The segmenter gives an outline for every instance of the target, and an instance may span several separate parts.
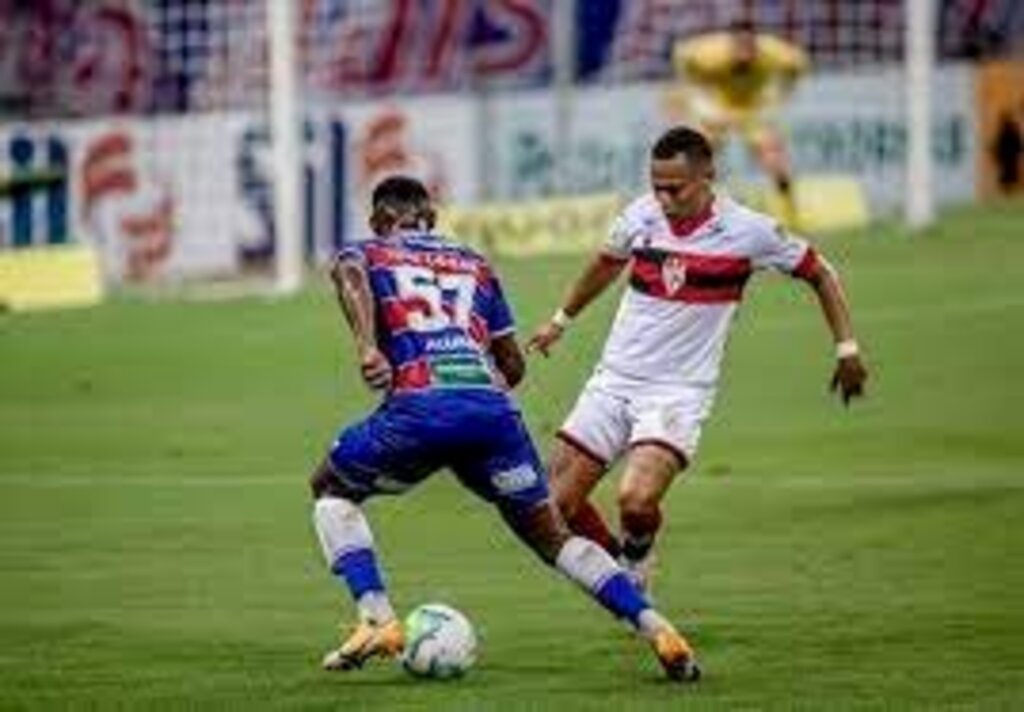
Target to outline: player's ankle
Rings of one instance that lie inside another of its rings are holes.
[[[621,558],[628,564],[635,564],[644,560],[650,553],[653,547],[654,541],[654,534],[646,534],[637,536],[627,533],[622,537],[621,550]]]
[[[360,621],[376,626],[384,626],[396,620],[396,614],[386,593],[374,590],[365,593],[357,600],[357,608]]]
[[[636,627],[638,632],[647,640],[653,642],[657,635],[666,632],[675,632],[674,626],[661,614],[652,607],[641,612],[636,621]]]

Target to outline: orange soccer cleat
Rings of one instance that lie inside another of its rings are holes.
[[[655,634],[651,642],[653,648],[666,674],[670,679],[682,682],[695,682],[701,678],[701,670],[696,661],[695,653],[690,645],[683,636],[671,627],[667,627]]]
[[[374,657],[395,658],[401,654],[404,647],[404,636],[401,623],[395,619],[379,625],[366,621],[360,622],[341,646],[325,655],[322,665],[325,670],[340,670],[345,671],[360,668],[369,659]]]

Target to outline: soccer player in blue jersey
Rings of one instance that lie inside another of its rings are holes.
[[[471,491],[494,504],[504,521],[543,561],[574,581],[610,612],[629,621],[650,644],[670,679],[693,682],[700,674],[691,645],[649,603],[611,556],[590,540],[572,534],[548,495],[546,476],[517,407],[508,393],[524,376],[524,360],[514,336],[513,318],[495,273],[482,255],[434,234],[435,210],[422,182],[397,175],[381,182],[373,191],[370,224],[376,236],[340,251],[331,271],[341,307],[351,328],[364,382],[383,393],[381,405],[363,420],[344,428],[310,479],[314,497],[313,522],[329,568],[348,588],[359,612],[353,632],[322,660],[327,670],[351,670],[373,657],[396,657],[403,648],[402,628],[391,605],[375,551],[373,535],[360,504],[368,497],[405,491],[445,466]]]

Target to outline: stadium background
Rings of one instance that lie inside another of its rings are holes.
[[[667,706],[709,709],[1017,709],[1024,698],[1024,570],[1019,566],[1024,460],[1020,381],[1024,204],[996,194],[991,146],[1001,114],[1022,105],[1022,4],[987,0],[936,1],[936,192],[942,207],[934,226],[915,234],[890,217],[903,197],[902,2],[579,0],[573,25],[575,70],[568,92],[551,28],[555,3],[540,0],[301,2],[308,246],[317,258],[358,233],[360,203],[373,179],[390,170],[411,170],[430,180],[447,202],[469,211],[490,200],[503,206],[498,263],[523,334],[547,317],[614,204],[642,185],[646,143],[661,124],[671,38],[724,25],[752,7],[761,25],[799,39],[813,53],[815,70],[784,115],[800,171],[854,175],[864,184],[877,219],[868,228],[815,237],[843,272],[872,377],[867,400],[845,411],[825,393],[832,352],[807,294],[780,279],[753,284],[730,346],[722,392],[691,478],[670,491],[656,590],[659,603],[693,635],[709,673],[698,689],[683,691],[663,683],[645,650],[529,557],[488,512],[442,475],[408,497],[369,508],[399,608],[439,598],[467,611],[484,637],[480,666],[458,685],[421,685],[385,665],[348,678],[323,676],[316,663],[351,610],[322,567],[308,523],[306,473],[338,426],[369,408],[334,301],[320,272],[293,298],[193,302],[189,293],[123,287],[245,273],[272,253],[263,2],[0,1],[0,287],[5,287],[4,258],[92,243],[100,247],[112,292],[95,308],[0,316],[0,708],[225,708],[648,709]],[[533,360],[519,398],[543,450],[592,367],[616,302],[606,297],[574,325],[570,345],[548,361]],[[725,156],[728,179],[759,181],[741,151]],[[559,165],[558,145],[573,159]]]
[[[554,194],[627,194],[642,187],[644,154],[649,137],[672,120],[665,93],[673,86],[669,57],[673,39],[727,26],[740,13],[808,48],[815,69],[782,114],[799,174],[857,176],[876,214],[898,211],[905,195],[906,138],[902,65],[904,4],[890,0],[788,2],[615,0],[572,3],[568,18],[549,0],[495,2],[403,0],[382,3],[311,0],[297,4],[300,99],[304,119],[304,236],[308,253],[324,257],[338,241],[360,236],[366,189],[387,172],[404,169],[426,179],[446,204],[465,207],[493,201],[524,201]],[[0,246],[86,241],[101,248],[106,277],[115,284],[231,274],[267,259],[274,240],[268,112],[266,5],[234,0],[124,0],[8,2],[0,7],[0,180],[26,179],[28,186],[0,198]],[[936,5],[937,64],[933,105],[934,194],[939,204],[962,203],[991,190],[990,145],[998,112],[1019,102],[1006,80],[986,82],[985,75],[1007,69],[978,64],[1009,57],[1024,35],[1024,10],[1012,1],[944,0]],[[760,176],[738,145],[732,145],[722,160],[727,181],[757,184]],[[608,202],[561,208],[589,226],[607,217]]]

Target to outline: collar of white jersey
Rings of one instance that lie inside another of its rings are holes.
[[[674,237],[685,239],[690,237],[705,227],[720,214],[720,200],[716,195],[706,207],[694,214],[686,217],[673,219],[665,216]]]

